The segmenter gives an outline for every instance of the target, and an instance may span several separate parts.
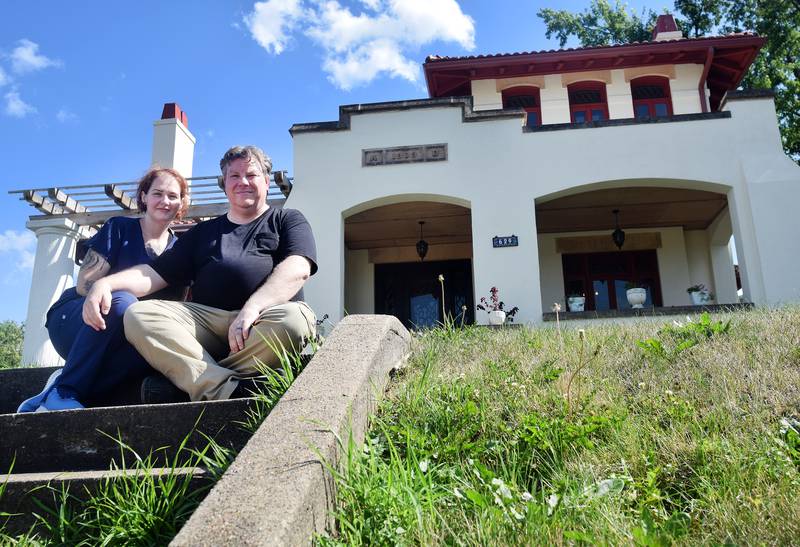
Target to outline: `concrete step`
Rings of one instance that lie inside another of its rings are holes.
[[[141,472],[126,470],[29,473],[17,473],[0,479],[6,483],[6,489],[0,500],[0,512],[13,515],[7,519],[0,517],[0,529],[6,534],[13,536],[27,532],[34,525],[38,523],[37,514],[46,519],[52,521],[53,515],[42,509],[42,505],[49,508],[58,508],[62,499],[62,491],[69,493],[70,505],[74,506],[89,499],[90,494],[95,493],[105,481],[127,477],[141,476]],[[171,474],[177,477],[189,477],[191,491],[210,486],[212,479],[206,470],[198,467],[184,467],[172,470],[168,468],[154,468],[150,470],[151,475],[158,478],[166,478]]]
[[[37,394],[41,391],[50,375],[60,367],[25,367],[21,368],[0,370],[0,414],[11,413],[15,412],[21,402],[30,397]],[[94,400],[88,401],[81,401],[89,406],[132,405],[139,404],[140,397],[139,392],[140,384],[121,386],[121,387]]]
[[[12,369],[0,369],[0,414],[15,412],[20,403],[24,400],[40,392],[49,376],[60,367],[25,367]]]
[[[245,421],[247,410],[255,402],[248,398],[235,400],[151,405],[109,407],[42,413],[10,414],[0,415],[0,473],[5,474],[13,467],[14,473],[102,470],[109,469],[113,460],[119,464],[121,451],[119,440],[142,457],[156,451],[156,465],[168,465],[181,441],[188,435],[187,448],[202,448],[208,443],[204,435],[213,438],[221,445],[238,450],[247,442],[249,435],[238,422]]]

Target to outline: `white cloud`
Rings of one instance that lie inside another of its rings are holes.
[[[33,114],[37,112],[37,109],[31,105],[23,101],[20,97],[18,92],[13,88],[11,91],[7,92],[4,96],[6,102],[5,107],[5,113],[10,116],[18,118],[23,118],[29,114]]]
[[[12,70],[16,73],[21,74],[35,71],[54,66],[61,66],[61,62],[47,57],[38,53],[39,45],[27,39],[21,39],[18,43],[19,45],[13,49],[11,56]]]
[[[290,37],[290,33],[305,16],[300,0],[269,0],[262,2],[256,2],[252,13],[246,15],[243,19],[253,38],[268,52],[276,55],[281,53],[285,49]]]
[[[0,88],[8,83],[9,83],[9,78],[1,66],[0,68]]]
[[[292,30],[299,28],[324,51],[323,68],[333,83],[343,89],[365,84],[382,74],[417,82],[420,78],[419,60],[410,58],[408,53],[415,53],[422,46],[437,41],[456,42],[468,51],[474,48],[474,20],[462,12],[457,0],[361,0],[360,4],[366,11],[355,13],[335,0],[270,0],[254,4],[254,11],[244,18],[254,39],[271,54],[279,54],[284,50]]]
[[[36,243],[35,235],[29,231],[19,232],[12,230],[7,230],[0,235],[0,253],[12,256],[17,269],[24,270],[29,270],[33,267],[35,256],[34,252]]]
[[[57,112],[56,117],[59,122],[64,123],[77,120],[77,115],[66,108],[62,108]]]

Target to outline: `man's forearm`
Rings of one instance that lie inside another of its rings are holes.
[[[289,302],[300,290],[310,275],[310,265],[307,258],[296,255],[292,255],[283,260],[274,270],[261,287],[256,290],[247,301],[243,307],[253,309],[258,314],[273,306]]]
[[[103,281],[107,283],[111,291],[123,290],[131,293],[138,297],[145,296],[166,287],[167,285],[163,278],[148,265],[138,265],[103,278]]]

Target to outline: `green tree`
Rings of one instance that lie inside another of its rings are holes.
[[[8,319],[7,321],[0,322],[0,369],[7,368],[13,368],[21,366],[21,355],[24,330],[24,326]]]
[[[687,36],[696,37],[719,33],[751,31],[767,38],[767,43],[762,49],[741,84],[742,89],[768,88],[775,92],[775,102],[784,149],[796,161],[800,163],[800,54],[800,0],[675,0],[673,5],[677,23]],[[546,8],[539,10],[538,15],[545,23],[547,39],[555,36],[562,48],[571,37],[575,37],[583,47],[649,40],[657,14],[650,10],[643,10],[641,14],[630,13],[627,7],[618,0],[613,6],[606,0],[590,0],[590,6],[579,13]]]

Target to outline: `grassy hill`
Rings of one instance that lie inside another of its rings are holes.
[[[584,330],[548,328],[441,328],[419,335],[407,367],[398,375],[375,418],[365,447],[350,445],[344,473],[337,477],[339,537],[319,539],[323,544],[563,544],[596,543],[653,545],[722,543],[745,544],[793,544],[800,534],[800,307],[792,307],[623,326],[599,325]]]

